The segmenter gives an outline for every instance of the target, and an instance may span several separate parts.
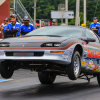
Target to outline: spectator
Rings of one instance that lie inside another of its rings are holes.
[[[87,28],[89,28],[87,24],[86,27]]]
[[[94,31],[99,37],[100,35],[100,23],[98,23],[98,18],[96,17],[93,18],[93,22],[90,26],[90,29]]]
[[[1,30],[3,38],[4,38],[4,34],[7,24],[10,23],[10,18],[7,18],[3,21],[5,22],[1,24],[3,25],[0,25]]]
[[[25,35],[30,32],[34,30],[36,28],[31,24],[29,23],[30,19],[29,20],[28,16],[25,16],[23,20],[23,24],[24,23],[21,27],[21,35]]]
[[[52,25],[55,26],[57,26],[58,22],[57,19],[53,19],[52,21]]]
[[[6,28],[5,35],[4,39],[5,38],[12,37],[16,37],[20,36],[20,30],[21,26],[17,21],[18,19],[16,14],[13,14],[9,17],[11,17],[11,23],[8,24]]]
[[[4,33],[6,30],[7,25],[10,23],[11,18],[9,17],[4,20],[6,23],[6,25],[4,27]]]

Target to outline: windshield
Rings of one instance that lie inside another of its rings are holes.
[[[81,37],[82,35],[82,30],[81,29],[73,28],[69,27],[71,28],[67,27],[62,27],[58,26],[60,27],[45,27],[38,29],[35,30],[27,34],[26,36],[29,36],[34,35],[32,36],[36,35],[34,36],[39,35],[43,35],[41,36],[48,35],[56,36],[69,37]]]

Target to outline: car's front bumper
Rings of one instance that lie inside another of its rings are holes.
[[[71,54],[69,50],[64,50],[63,49],[64,53],[50,53],[51,50],[24,50],[26,51],[22,50],[16,50],[18,51],[14,50],[1,50],[0,53],[0,62],[7,60],[16,61],[36,61],[34,60],[41,61],[47,61],[56,63],[61,64],[66,64],[66,65],[71,63],[71,62],[72,52]],[[8,56],[7,57],[6,52],[17,52],[21,53],[30,52],[43,52],[45,53],[41,56]]]

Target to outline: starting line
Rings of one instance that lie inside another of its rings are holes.
[[[12,79],[0,79],[0,82],[4,82],[14,80]]]

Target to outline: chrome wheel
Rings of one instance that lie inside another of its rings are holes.
[[[74,73],[76,77],[78,76],[80,67],[80,60],[78,56],[76,56],[74,60]]]

